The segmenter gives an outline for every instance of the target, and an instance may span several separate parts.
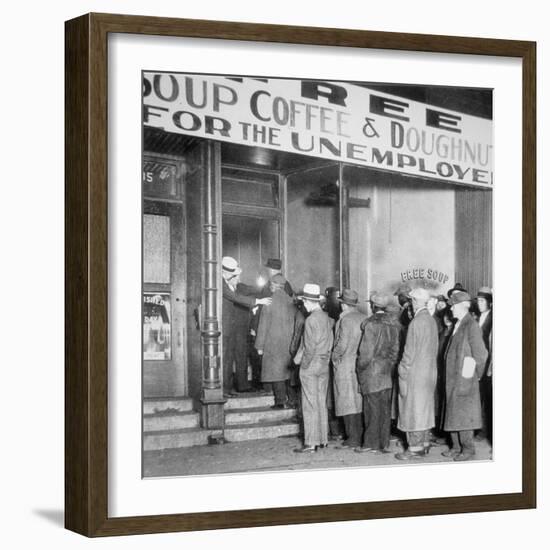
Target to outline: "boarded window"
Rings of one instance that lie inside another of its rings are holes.
[[[144,283],[170,283],[170,220],[168,216],[154,215],[144,215],[143,222],[143,253]]]

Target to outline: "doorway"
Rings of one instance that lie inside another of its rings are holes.
[[[242,269],[241,282],[248,285],[261,287],[265,281],[265,264],[269,258],[279,258],[281,253],[280,238],[280,223],[278,219],[265,219],[254,217],[229,214],[224,214],[222,220],[222,229],[223,255],[235,258]]]

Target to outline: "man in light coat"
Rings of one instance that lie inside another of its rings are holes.
[[[398,367],[398,382],[399,386],[398,405],[398,428],[407,434],[408,449],[395,455],[398,460],[414,460],[424,457],[430,448],[429,437],[429,431],[435,426],[435,406],[434,399],[437,376],[437,365],[438,335],[436,322],[427,310],[427,303],[431,295],[426,289],[416,288],[411,291],[410,295],[414,312],[414,317],[409,325],[403,355]]]
[[[361,391],[363,395],[365,431],[362,446],[355,449],[356,452],[388,452],[390,438],[392,387],[394,374],[399,354],[400,344],[401,326],[396,316],[386,312],[390,297],[379,293],[373,293],[370,299],[373,315],[362,323],[362,334],[356,368]]]
[[[343,419],[346,435],[346,439],[342,442],[342,446],[352,449],[361,445],[363,429],[362,417],[363,399],[360,392],[355,368],[359,343],[361,339],[361,324],[367,317],[357,310],[358,300],[358,293],[350,289],[345,289],[339,299],[342,311],[336,324],[334,347],[332,353],[334,398],[335,404],[335,414]]]
[[[291,346],[294,330],[294,325],[296,309],[292,298],[286,292],[285,287],[287,280],[280,274],[275,274],[270,281],[270,288],[272,301],[271,305],[263,306],[258,323],[255,346],[262,360],[261,383],[270,383],[273,390],[275,401],[273,409],[283,409],[287,401],[287,382],[290,378]]]
[[[482,419],[479,380],[483,375],[488,355],[479,325],[469,313],[471,305],[471,298],[469,294],[461,290],[451,295],[449,302],[454,316],[457,320],[446,353],[446,402],[445,409],[444,430],[451,433],[452,447],[442,454],[457,461],[471,460],[475,456],[474,431],[482,427]]]
[[[327,398],[330,354],[333,344],[333,321],[320,307],[321,298],[319,285],[307,283],[304,287],[302,297],[304,305],[309,314],[305,322],[303,335],[300,348],[294,359],[295,364],[300,364],[300,378],[302,393],[302,412],[304,428],[304,446],[294,452],[314,453],[318,448],[324,448],[328,446],[328,421]]]

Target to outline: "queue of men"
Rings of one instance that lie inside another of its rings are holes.
[[[297,296],[282,274],[280,259],[269,259],[270,278],[265,287],[259,290],[239,283],[240,268],[234,258],[224,257],[222,263],[224,286],[223,330],[224,338],[224,389],[227,393],[258,390],[247,381],[248,358],[259,357],[260,375],[251,377],[274,393],[273,409],[300,406],[304,438],[303,445],[294,452],[313,453],[327,447],[330,439],[340,439],[332,428],[334,417],[340,420],[344,431],[338,447],[360,453],[390,453],[390,438],[397,436],[401,448],[394,457],[401,461],[416,461],[424,459],[434,445],[447,443],[449,449],[441,454],[456,461],[472,460],[475,456],[475,438],[487,438],[492,444],[492,290],[486,286],[479,289],[475,300],[459,283],[450,289],[446,297],[432,295],[428,289],[401,287],[395,292],[397,299],[379,292],[371,293],[369,301],[372,314],[368,316],[360,312],[358,293],[347,288],[333,301],[330,287],[323,296],[319,285],[309,282]],[[249,323],[243,332],[245,316]]]

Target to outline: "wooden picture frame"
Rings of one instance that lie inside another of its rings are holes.
[[[65,168],[66,302],[65,409],[65,527],[87,536],[102,536],[339,521],[532,508],[536,506],[536,58],[535,42],[319,28],[103,14],[88,14],[66,22]],[[107,245],[108,241],[107,132],[107,36],[116,33],[333,46],[511,57],[522,61],[523,118],[522,155],[523,273],[522,458],[523,485],[520,493],[307,506],[132,517],[108,517],[108,481],[107,332],[109,323],[107,305],[108,277]]]

